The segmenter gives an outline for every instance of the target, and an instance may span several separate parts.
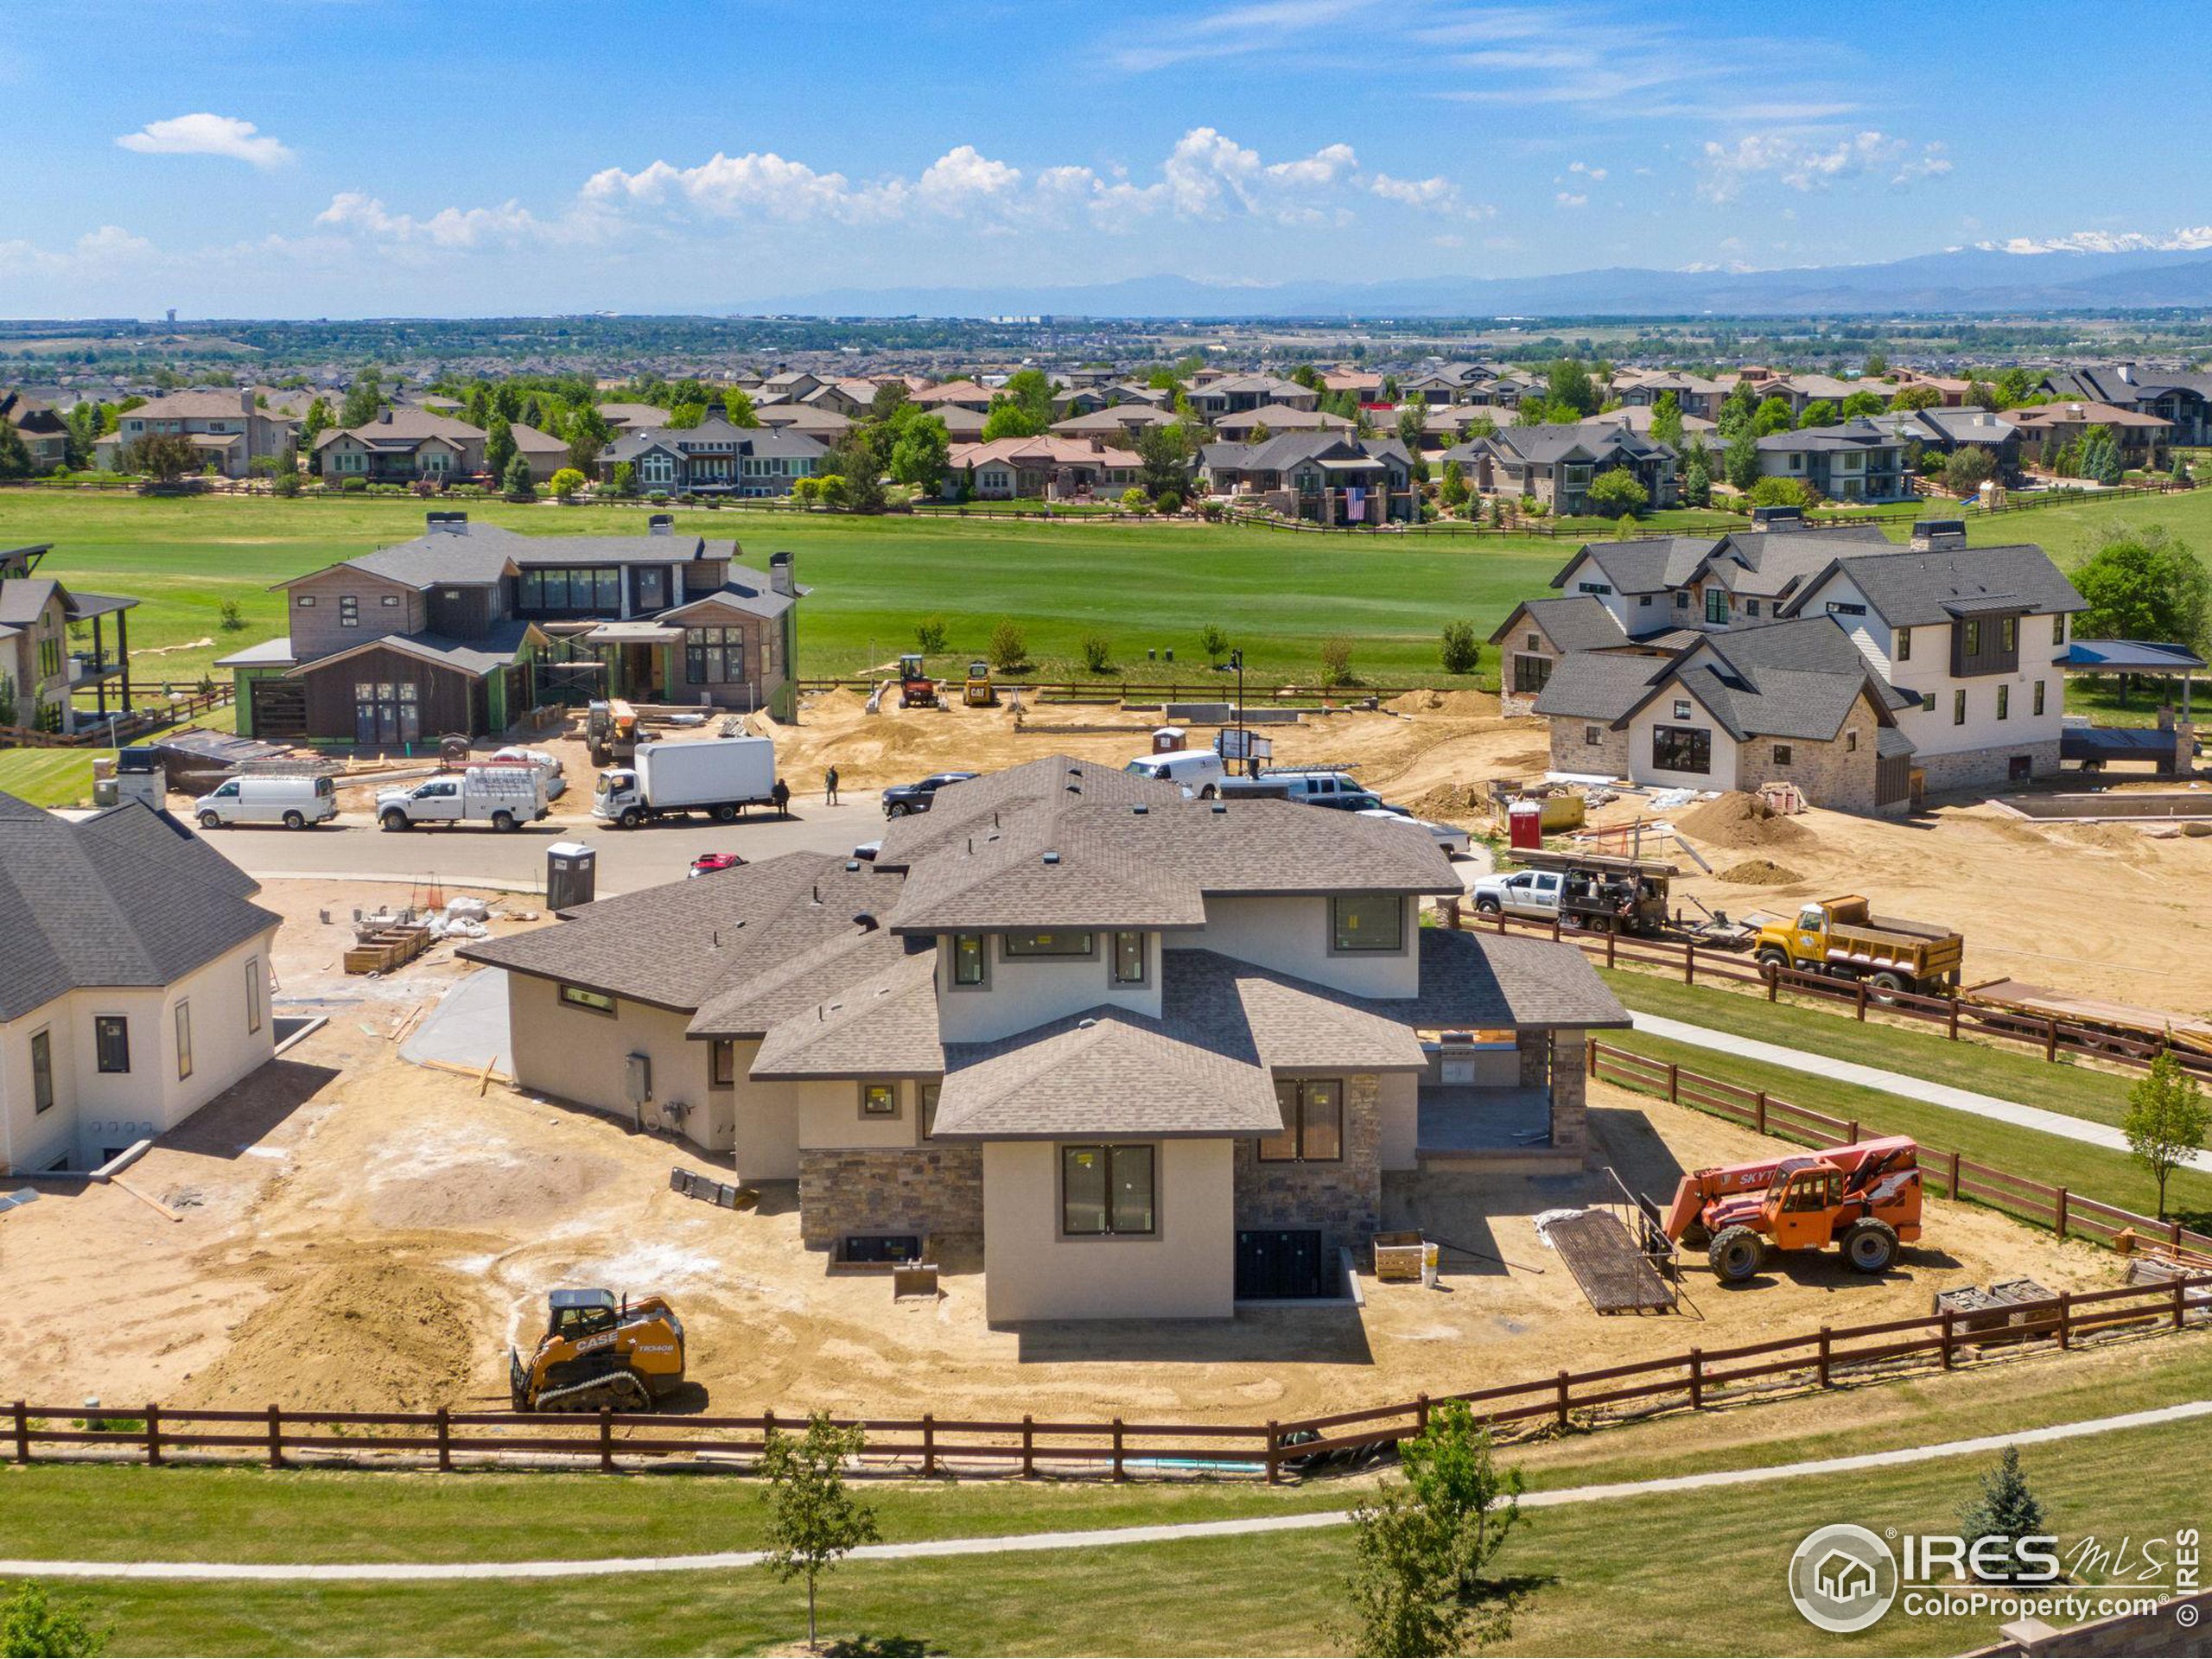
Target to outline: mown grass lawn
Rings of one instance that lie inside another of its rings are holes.
[[[750,563],[788,549],[814,594],[802,614],[801,671],[810,677],[850,672],[912,647],[916,621],[931,614],[946,620],[952,655],[981,654],[1001,617],[1018,621],[1042,677],[1069,677],[1088,634],[1105,637],[1116,675],[1217,685],[1196,640],[1205,625],[1218,624],[1247,650],[1248,684],[1315,680],[1322,642],[1339,634],[1353,641],[1352,671],[1370,683],[1453,683],[1440,669],[1438,639],[1446,621],[1470,619],[1485,633],[1521,599],[1542,594],[1573,541],[1324,537],[1229,527],[753,514],[701,510],[678,512],[679,532],[739,539]],[[283,609],[270,584],[421,532],[424,503],[412,499],[168,498],[10,492],[0,496],[0,544],[52,542],[45,574],[143,599],[130,621],[137,676],[194,679],[220,655],[283,631]],[[645,509],[567,509],[468,501],[471,518],[537,534],[641,532]],[[236,601],[244,626],[226,632],[220,607]],[[1175,652],[1175,664],[1146,658],[1147,651]]]
[[[1787,1599],[1783,1576],[1790,1550],[1814,1525],[1846,1519],[1879,1529],[1942,1529],[1971,1495],[1989,1459],[1952,1459],[1893,1469],[1533,1510],[1497,1564],[1525,1593],[1507,1654],[1954,1653],[1993,1638],[1995,1618],[1889,1618],[1858,1637],[1827,1637],[1802,1622]],[[1252,1536],[936,1560],[847,1563],[824,1581],[824,1630],[893,1636],[950,1653],[1313,1653],[1345,1650],[1342,1587],[1350,1537],[1335,1528]],[[113,1628],[111,1653],[729,1653],[783,1649],[803,1633],[804,1593],[755,1569],[635,1577],[410,1585],[99,1582],[67,1587]],[[2197,1423],[2110,1433],[2024,1453],[2028,1478],[2061,1538],[2165,1535],[2204,1522]],[[606,1516],[604,1553],[628,1549],[618,1513]]]
[[[92,761],[95,755],[112,754],[112,750],[16,749],[0,751],[0,791],[46,808],[90,804],[92,791]]]

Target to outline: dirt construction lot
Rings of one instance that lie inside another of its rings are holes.
[[[696,1404],[705,1408],[1110,1415],[1262,1421],[1846,1324],[1925,1313],[1935,1289],[2026,1274],[2054,1290],[2117,1284],[2118,1260],[1971,1208],[1932,1205],[1926,1241],[1886,1280],[1861,1280],[1829,1256],[1785,1261],[1750,1287],[1723,1292],[1695,1262],[1681,1315],[1600,1319],[1534,1230],[1534,1214],[1610,1192],[1607,1179],[1425,1176],[1386,1192],[1387,1223],[1417,1224],[1503,1263],[1454,1256],[1440,1289],[1370,1285],[1369,1305],[1257,1308],[1221,1325],[1066,1325],[995,1331],[985,1323],[976,1263],[953,1258],[939,1300],[893,1303],[884,1278],[831,1276],[799,1243],[791,1193],[771,1188],[758,1212],[716,1211],[668,1191],[670,1166],[714,1167],[690,1148],[479,1079],[403,1062],[388,1034],[456,974],[444,950],[388,981],[320,981],[342,931],[316,919],[324,906],[342,917],[357,895],[321,883],[273,883],[269,895],[291,915],[278,967],[291,994],[329,992],[330,1023],[156,1149],[123,1179],[176,1214],[174,1222],[120,1185],[49,1194],[0,1218],[2,1398],[366,1409],[505,1405],[505,1349],[535,1337],[548,1288],[578,1284],[669,1294],[686,1320]],[[1605,1163],[1644,1192],[1669,1191],[1677,1171],[1760,1154],[1774,1146],[1693,1113],[1599,1089],[1592,1115]]]

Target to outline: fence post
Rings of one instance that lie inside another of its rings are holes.
[[[1866,1020],[1868,999],[1867,983],[1863,978],[1855,982],[1855,1018],[1862,1023]]]
[[[936,1470],[935,1429],[933,1413],[925,1412],[921,1418],[923,1456],[922,1473],[925,1478],[935,1475]]]
[[[1694,976],[1696,956],[1696,945],[1694,940],[1686,944],[1684,959],[1684,982],[1686,986],[1694,984]]]
[[[1033,1416],[1026,1413],[1022,1420],[1022,1475],[1025,1479],[1034,1476]]]
[[[1558,1426],[1564,1431],[1570,1424],[1570,1373],[1563,1368],[1557,1372],[1556,1394],[1556,1412]]]
[[[2171,1315],[2173,1328],[2177,1332],[2183,1329],[2185,1324],[2185,1299],[2183,1281],[2177,1279],[2171,1282],[2170,1287],[2172,1304]]]
[[[1941,1317],[1941,1368],[1947,1372],[1954,1369],[1955,1313],[1948,1306],[1942,1310]]]
[[[1280,1484],[1280,1433],[1278,1422],[1270,1419],[1266,1427],[1266,1446],[1265,1459],[1267,1484]]]
[[[1762,1090],[1757,1092],[1755,1099],[1755,1129],[1760,1135],[1768,1134],[1768,1097],[1765,1091]]]
[[[1701,1348],[1693,1346],[1688,1354],[1688,1382],[1690,1403],[1693,1410],[1701,1409],[1704,1402],[1704,1381]]]
[[[1126,1479],[1123,1461],[1124,1430],[1123,1420],[1117,1415],[1112,1421],[1112,1478],[1117,1482]]]
[[[2055,1017],[2046,1020],[2045,1059],[2055,1064],[2058,1037],[2058,1022]]]
[[[1417,1395],[1415,1408],[1416,1434],[1424,1436],[1429,1425],[1430,1408],[1429,1396],[1425,1392]]]
[[[1824,1325],[1819,1331],[1817,1369],[1818,1385],[1824,1389],[1831,1387],[1832,1351],[1832,1328]]]
[[[1605,966],[1609,968],[1613,965],[1614,956],[1620,944],[1620,935],[1607,928],[1605,931]]]
[[[441,1404],[436,1412],[437,1463],[441,1472],[450,1472],[452,1469],[449,1408]]]
[[[1592,1040],[1586,1048],[1588,1074],[1594,1078],[1599,1075],[1600,1061],[1600,1044]],[[2178,1223],[2175,1223],[2176,1242],[2178,1243]]]
[[[613,1472],[614,1469],[611,1415],[611,1408],[603,1405],[599,1411],[599,1440],[601,1469],[604,1472]]]
[[[283,1414],[279,1406],[272,1402],[266,1409],[268,1465],[272,1469],[281,1469],[283,1465]]]
[[[1555,911],[1553,919],[1551,935],[1554,943],[1560,942],[1562,930],[1562,919],[1560,914]]]
[[[159,1465],[162,1461],[160,1438],[159,1405],[149,1402],[144,1413],[146,1454],[149,1467]]]
[[[1857,1143],[1861,1137],[1861,1126],[1859,1121],[1854,1118],[1849,1122],[1847,1128],[1847,1139],[1844,1144],[1849,1145]]]
[[[1960,1198],[1961,1171],[1962,1154],[1955,1149],[1949,1154],[1948,1179],[1948,1196],[1955,1201]]]
[[[1948,1014],[1948,1039],[1954,1042],[1958,1041],[1960,1000],[1955,992],[1949,1000]]]
[[[27,1402],[18,1398],[13,1405],[13,1424],[16,1462],[27,1465],[30,1459],[29,1420]],[[2177,1319],[2178,1324],[2180,1301],[2177,1285]]]
[[[2071,1349],[2071,1291],[2061,1291],[2058,1299],[2058,1338],[2061,1350]]]
[[[2069,1212],[2069,1197],[2068,1189],[2063,1185],[2056,1188],[2055,1217],[2055,1229],[2057,1237],[2063,1241],[2068,1236]]]
[[[1668,1079],[1668,1099],[1671,1102],[1679,1102],[1679,1063],[1669,1063],[1667,1067]]]

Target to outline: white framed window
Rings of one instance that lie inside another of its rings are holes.
[[[247,959],[245,964],[246,1026],[249,1033],[257,1033],[263,1027],[265,1009],[266,983],[259,957],[254,957]]]
[[[188,1079],[193,1075],[194,1065],[191,1015],[189,1000],[181,1000],[176,1006],[175,1015],[177,1067],[176,1074],[179,1080]]]

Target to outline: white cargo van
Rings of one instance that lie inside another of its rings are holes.
[[[280,823],[289,829],[305,829],[335,818],[340,810],[333,779],[327,776],[250,776],[232,778],[194,802],[194,810],[200,827],[209,830],[241,823]]]
[[[1200,750],[1143,755],[1127,763],[1123,770],[1133,774],[1180,785],[1185,798],[1213,799],[1227,773],[1221,758],[1214,752]]]

